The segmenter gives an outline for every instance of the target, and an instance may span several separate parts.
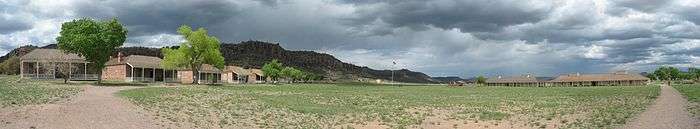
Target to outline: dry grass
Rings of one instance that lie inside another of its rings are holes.
[[[129,90],[120,92],[121,95],[170,122],[182,125],[191,125],[195,128],[208,127],[231,128],[241,127],[272,128],[342,128],[364,127],[357,125],[399,128],[426,128],[443,126],[471,128],[493,127],[558,128],[613,128],[623,124],[653,101],[658,94],[659,86],[591,87],[552,87],[548,88],[528,87],[474,87],[452,88],[437,86],[363,86],[359,84],[299,84],[293,85],[214,86],[174,87],[176,88],[157,87]]]
[[[19,79],[19,76],[0,76],[0,107],[19,106],[29,105],[34,104],[43,104],[57,101],[65,99],[71,96],[76,94],[81,91],[78,86],[68,85],[61,84],[56,81],[43,81],[31,80]]]

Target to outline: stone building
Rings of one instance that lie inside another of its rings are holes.
[[[582,74],[578,73],[574,74],[561,75],[550,81],[551,85],[558,86],[619,86],[642,85],[647,85],[650,81],[650,79],[646,77],[639,74],[632,74],[625,71],[618,71],[620,72],[597,74]]]
[[[136,55],[132,55],[124,57],[120,52],[116,58],[111,58],[106,64],[106,66],[103,70],[102,80],[112,80],[130,82],[176,82],[179,80],[177,75],[178,71],[165,69],[160,66],[161,59],[157,57],[146,56]]]
[[[528,74],[527,75],[517,76],[506,77],[500,76],[489,78],[485,81],[486,85],[489,86],[545,86],[547,82],[537,80],[535,76]]]

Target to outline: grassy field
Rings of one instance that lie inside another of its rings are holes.
[[[659,86],[603,87],[552,87],[548,88],[526,87],[465,87],[453,88],[442,86],[363,86],[359,84],[298,84],[296,85],[212,86],[169,87],[153,87],[121,91],[120,95],[156,114],[165,122],[200,127],[216,127],[229,128],[244,127],[277,128],[281,127],[294,128],[350,128],[376,124],[393,128],[419,128],[443,126],[461,128],[499,126],[522,128],[614,128],[622,125],[644,109],[658,96]]]
[[[700,116],[700,85],[696,84],[687,84],[683,85],[674,85],[673,87],[678,90],[682,94],[687,97],[688,101],[691,102],[688,107],[690,112],[695,116]]]
[[[64,85],[59,83],[59,81],[40,81],[19,79],[19,76],[8,76],[0,75],[0,108],[4,107],[17,106],[21,106],[33,104],[41,104],[48,103],[56,101],[67,98],[79,92],[80,92],[80,88],[76,86]]]

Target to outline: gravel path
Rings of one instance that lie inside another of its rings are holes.
[[[635,119],[623,127],[623,129],[696,129],[700,128],[700,122],[698,119],[692,118],[690,113],[686,110],[687,104],[687,100],[676,90],[672,87],[664,85],[662,84],[660,94],[654,103],[647,110],[642,113]]]
[[[7,129],[34,129],[32,128],[43,129],[47,128],[54,129],[126,129],[149,128],[167,128],[164,126],[156,125],[157,123],[149,114],[125,100],[121,99],[114,95],[117,91],[126,89],[137,88],[135,87],[105,87],[85,86],[84,91],[73,97],[69,100],[52,104],[35,105],[9,109],[0,110],[0,128]]]

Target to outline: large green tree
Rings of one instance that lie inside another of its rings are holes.
[[[267,77],[269,77],[273,80],[272,81],[276,82],[278,79],[282,74],[282,72],[281,74],[283,68],[281,63],[276,59],[274,59],[264,65],[262,69],[263,74]]]
[[[293,83],[297,80],[299,80],[303,79],[304,73],[304,72],[295,68],[291,67],[285,67],[285,68],[281,70],[281,75],[287,79],[288,79],[289,83]]]
[[[658,79],[662,81],[666,81],[669,86],[671,85],[671,81],[680,78],[681,74],[681,71],[678,69],[674,67],[667,67],[663,66],[665,67],[660,67],[656,70],[654,72],[655,75]]]
[[[127,36],[127,29],[115,18],[104,21],[97,21],[86,18],[85,18],[63,23],[61,27],[60,35],[56,39],[58,42],[58,48],[65,52],[78,54],[83,57],[92,64],[98,73],[98,84],[101,83],[102,70],[105,66],[105,63],[109,60],[109,56],[117,49],[115,48],[122,46]]]
[[[194,81],[193,83],[198,84],[198,73],[201,68],[203,64],[209,64],[219,69],[224,69],[224,59],[220,51],[220,41],[215,37],[209,36],[207,30],[200,28],[195,31],[193,31],[191,27],[184,25],[178,29],[178,33],[184,37],[186,41],[182,43],[177,49],[165,48],[162,51],[164,58],[161,64],[164,68],[169,69],[180,69],[184,68],[192,70],[193,77]]]
[[[688,72],[693,79],[697,82],[700,82],[700,69],[698,68],[690,68],[689,67]]]

